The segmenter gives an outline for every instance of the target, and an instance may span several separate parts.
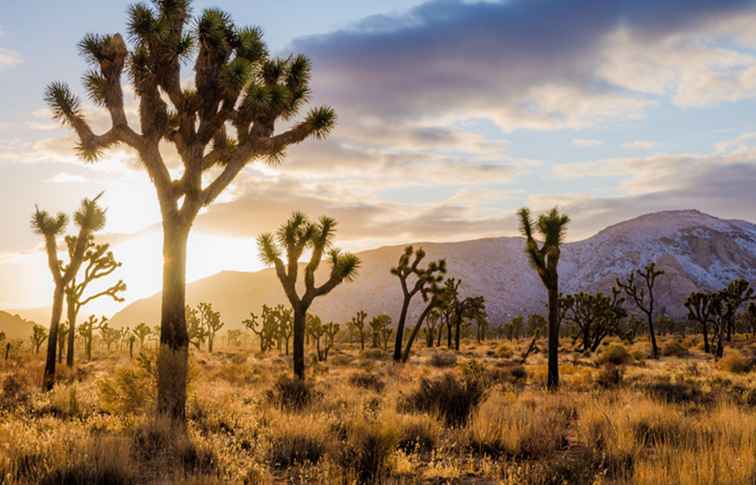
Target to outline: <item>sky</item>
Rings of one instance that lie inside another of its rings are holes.
[[[568,239],[582,239],[613,223],[653,211],[694,208],[721,218],[756,219],[756,4],[741,0],[511,0],[384,0],[377,2],[346,0],[196,0],[194,12],[217,6],[231,13],[237,25],[260,25],[272,54],[305,53],[313,62],[312,105],[330,104],[338,114],[337,130],[325,141],[309,141],[291,149],[280,166],[251,163],[220,199],[199,216],[190,239],[188,276],[191,281],[225,270],[260,270],[254,237],[279,225],[295,209],[316,217],[325,213],[339,220],[338,245],[353,250],[418,241],[447,241],[516,234],[515,210],[526,205],[538,212],[556,205],[572,216]],[[43,100],[44,85],[53,80],[67,81],[83,96],[80,79],[86,68],[75,46],[85,33],[124,32],[127,1],[2,0],[0,7],[0,150],[2,211],[0,233],[0,309],[49,305],[52,284],[39,237],[30,230],[29,218],[36,204],[52,212],[72,212],[83,198],[103,191],[109,221],[100,238],[111,243],[116,257],[124,263],[117,275],[128,283],[127,303],[160,290],[161,276],[160,216],[154,190],[134,154],[117,147],[94,165],[76,159],[72,134],[52,120]],[[103,301],[89,310],[110,314],[119,306]],[[104,119],[95,106],[85,106],[95,121]]]

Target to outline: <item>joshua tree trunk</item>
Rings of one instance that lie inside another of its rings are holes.
[[[294,319],[293,323],[294,327],[293,348],[293,359],[294,373],[296,378],[303,381],[305,378],[305,368],[304,347],[306,310],[300,305],[294,308]]]
[[[403,354],[402,357],[402,362],[406,363],[408,361],[413,343],[428,314],[434,305],[430,304],[431,305],[427,305],[410,335]]]
[[[51,319],[48,340],[48,344],[45,368],[43,376],[42,387],[43,391],[50,391],[54,385],[54,379],[56,368],[56,362],[57,340],[60,320],[62,312],[63,299],[64,295],[64,285],[56,283],[54,294]]]
[[[408,308],[410,303],[410,299],[406,296],[405,297],[401,308],[400,317],[397,326],[396,332],[395,348],[394,350],[393,361],[398,362],[402,360],[402,354],[403,336],[406,317],[408,312]]]
[[[656,338],[653,315],[653,310],[647,313],[647,318],[650,336],[650,339],[652,347],[652,356],[655,360],[659,358],[659,351]]]
[[[74,364],[74,352],[75,340],[76,320],[77,316],[75,310],[71,304],[67,309],[67,314],[69,325],[67,348],[66,359],[66,363],[67,367],[72,368]]]
[[[183,423],[185,419],[186,381],[188,365],[188,348],[189,340],[186,326],[185,303],[185,283],[188,230],[176,221],[164,221],[163,264],[163,284],[160,347],[158,362],[158,395],[157,404],[159,414],[173,418],[178,423]]]
[[[549,288],[549,316],[548,359],[548,372],[547,387],[553,390],[558,388],[559,384],[558,352],[559,342],[559,307],[558,288],[555,284],[552,288]]]
[[[710,347],[708,333],[708,326],[707,322],[704,321],[702,325],[704,344],[704,349],[705,353],[710,353]]]
[[[213,353],[213,349],[214,335],[213,337],[212,335],[208,337],[208,351],[209,353]],[[280,341],[279,343],[279,348],[280,346]]]
[[[462,319],[461,315],[457,315],[455,322],[455,341],[454,343],[456,352],[460,351],[461,345],[461,335]]]

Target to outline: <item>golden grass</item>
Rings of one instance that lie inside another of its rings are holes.
[[[268,354],[259,358],[239,350],[191,355],[187,435],[179,435],[152,419],[154,384],[149,369],[122,356],[103,357],[66,374],[51,394],[37,391],[39,360],[28,356],[18,365],[0,363],[0,383],[10,382],[0,399],[0,483],[117,483],[359,483],[476,482],[523,484],[557,483],[648,484],[756,484],[756,373],[740,365],[753,353],[753,343],[741,337],[719,362],[695,348],[687,356],[626,361],[620,386],[603,390],[596,383],[605,358],[620,342],[610,339],[594,357],[571,353],[569,341],[563,341],[560,392],[545,391],[545,354],[531,354],[520,378],[512,379],[510,355],[526,345],[526,341],[465,342],[455,364],[435,368],[430,359],[440,352],[420,346],[408,365],[396,366],[382,356],[342,345],[334,358],[313,368],[309,381],[319,397],[298,408],[280,407],[268,396],[281,375],[288,374],[286,357]],[[438,379],[450,372],[458,379],[485,378],[489,389],[467,423],[448,427],[442,417],[423,412],[410,412],[399,404],[418,387],[421,378]],[[699,345],[698,338],[661,338],[663,344]],[[630,355],[647,352],[646,341],[624,346]],[[654,385],[668,393],[682,392],[683,399],[665,400]]]

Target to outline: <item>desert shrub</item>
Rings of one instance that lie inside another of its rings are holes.
[[[455,366],[457,362],[457,358],[455,354],[439,352],[432,355],[429,362],[431,366],[442,368]]]
[[[166,419],[147,420],[132,431],[131,442],[132,454],[141,462],[159,469],[165,466],[179,464],[185,473],[213,473],[216,468],[216,457],[209,447],[196,445],[185,432],[177,429]]]
[[[510,358],[515,354],[511,347],[508,343],[503,343],[495,350],[495,355],[500,358],[504,358],[506,359]]]
[[[509,372],[511,376],[515,382],[523,382],[527,380],[528,375],[527,371],[524,366],[520,365],[516,365],[510,368]]]
[[[669,357],[669,356],[676,357],[687,357],[689,354],[688,348],[683,345],[679,340],[675,340],[670,342],[665,343],[661,348],[661,355]]]
[[[355,358],[349,354],[343,353],[341,354],[333,355],[329,360],[332,365],[339,366],[347,366],[353,363]]]
[[[2,393],[0,396],[0,410],[13,408],[28,401],[29,396],[25,386],[15,375],[12,374],[5,377],[2,386]]]
[[[395,426],[390,423],[382,421],[373,421],[355,420],[347,425],[345,442],[337,457],[337,461],[344,470],[347,477],[352,477],[359,483],[380,483],[382,479],[390,470],[389,458],[399,442],[399,433]]]
[[[86,445],[83,450],[78,450],[74,453],[67,453],[64,463],[59,463],[38,480],[41,485],[122,485],[138,482],[135,475],[136,465],[130,457],[127,443],[123,439],[97,439]]]
[[[658,446],[664,444],[676,446],[686,442],[690,431],[676,414],[668,413],[659,413],[646,416],[641,418],[632,423],[632,428],[633,434],[638,445],[643,447]]]
[[[748,359],[741,353],[735,350],[728,350],[724,357],[718,361],[718,367],[723,370],[734,373],[747,373],[754,367],[754,363],[753,359]]]
[[[656,398],[671,403],[703,403],[709,399],[696,384],[691,382],[672,382],[663,380],[646,384],[645,389],[647,393]]]
[[[449,373],[437,379],[422,378],[418,389],[403,398],[400,404],[400,408],[412,411],[418,411],[436,414],[442,418],[447,426],[453,427],[463,425],[467,422],[470,415],[483,399],[486,393],[486,384],[480,380],[467,380],[461,381]]]
[[[375,348],[370,348],[372,349],[367,349],[361,353],[361,357],[366,359],[373,360],[385,360],[389,357],[387,353],[381,349]]]
[[[301,411],[323,396],[315,390],[312,384],[295,378],[291,378],[287,376],[281,376],[274,385],[272,389],[268,391],[267,395],[269,400],[276,406],[282,409],[294,411]]]
[[[321,429],[317,423],[298,423],[292,420],[285,420],[281,422],[277,422],[272,436],[268,453],[268,461],[273,468],[284,469],[293,466],[308,464],[317,464],[327,451],[327,446],[325,440],[327,433],[325,429]]]
[[[356,387],[373,390],[378,393],[382,392],[385,386],[385,382],[378,375],[365,372],[354,374],[349,379],[350,384]]]
[[[557,396],[548,396],[543,400],[536,400],[529,397],[524,398],[511,394],[495,393],[488,397],[474,414],[467,431],[470,446],[478,452],[496,457],[501,455],[523,459],[533,459],[542,458],[565,446],[570,422],[575,413],[574,407],[565,403]]]
[[[428,415],[398,415],[394,416],[383,416],[382,419],[386,422],[396,426],[398,430],[398,440],[397,444],[398,448],[407,453],[431,451],[435,447],[441,433],[440,426],[437,421]]]
[[[140,368],[126,367],[116,370],[112,377],[105,377],[98,382],[98,395],[100,407],[106,412],[114,415],[143,413],[152,408],[155,393],[154,388],[155,382],[151,375]]]
[[[623,371],[621,366],[609,363],[600,369],[595,382],[600,386],[606,388],[616,387],[621,385],[623,380]]]
[[[616,366],[630,364],[634,359],[623,345],[615,344],[610,346],[600,354],[599,361],[601,363],[607,363]]]

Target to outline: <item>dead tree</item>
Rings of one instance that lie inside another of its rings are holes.
[[[630,297],[640,311],[646,316],[650,340],[652,348],[652,355],[654,359],[659,359],[659,351],[656,338],[655,323],[655,296],[654,289],[656,281],[659,276],[664,275],[664,271],[656,269],[655,263],[651,262],[646,265],[643,269],[638,269],[630,273],[625,280],[617,279],[615,284]],[[636,278],[636,274],[641,280],[640,285]]]

